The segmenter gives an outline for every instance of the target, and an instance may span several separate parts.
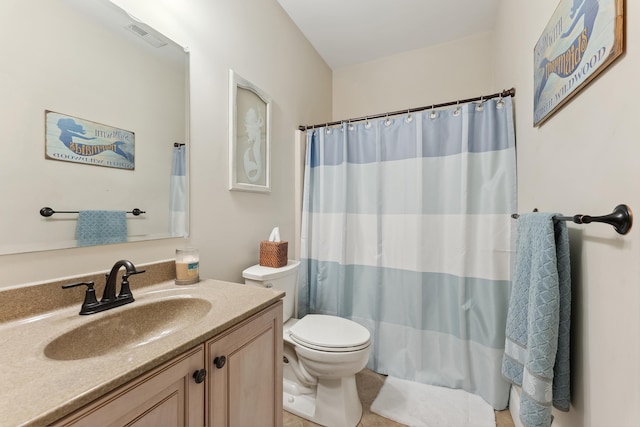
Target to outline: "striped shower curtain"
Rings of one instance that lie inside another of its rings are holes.
[[[170,235],[173,237],[188,237],[187,222],[187,204],[186,173],[186,145],[178,145],[173,147],[170,187],[170,204],[169,219]]]
[[[372,337],[372,350],[368,367],[377,372],[408,380],[466,390],[481,396],[496,409],[506,408],[509,386],[500,375],[510,280],[512,221],[509,214],[516,212],[516,171],[512,100],[507,98],[460,105],[450,109],[423,112],[308,131],[303,206],[298,314],[317,313],[336,315],[356,321],[369,329]]]

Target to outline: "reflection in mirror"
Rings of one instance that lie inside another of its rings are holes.
[[[46,217],[39,213],[44,206],[57,211],[131,211],[134,207],[146,212],[140,216],[126,215],[126,242],[170,237],[173,143],[187,143],[188,124],[188,55],[183,48],[143,23],[137,21],[108,0],[31,0],[25,1],[0,2],[0,77],[3,83],[3,93],[0,99],[0,143],[4,149],[0,161],[2,213],[0,221],[0,254],[16,253],[73,247],[78,245],[76,236],[79,214],[61,213]],[[64,122],[50,122],[50,139],[45,134],[47,111],[56,113],[51,117]],[[47,155],[48,143],[57,144],[58,155]],[[106,158],[123,167],[105,167]],[[84,125],[83,129],[74,130],[72,123]]]

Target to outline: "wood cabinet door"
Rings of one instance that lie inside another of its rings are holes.
[[[282,426],[282,300],[245,321],[207,343],[207,370],[210,374],[208,380],[207,413],[209,426],[257,427]]]
[[[203,426],[205,411],[205,381],[198,384],[194,378],[194,372],[204,368],[204,346],[200,345],[192,350],[170,361],[99,399],[58,422],[54,426],[97,426],[101,425],[118,426]]]

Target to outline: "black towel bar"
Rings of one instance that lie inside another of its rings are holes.
[[[44,207],[40,210],[40,214],[45,217],[49,217],[57,213],[79,213],[79,211],[54,211],[52,208],[48,207]],[[127,213],[136,216],[146,213],[146,211],[143,211],[137,208],[135,208],[130,211],[125,212]]]
[[[571,216],[555,216],[554,219],[561,221],[571,221],[577,224],[588,224],[594,222],[600,222],[612,225],[617,232],[624,235],[628,233],[632,227],[633,221],[633,215],[631,210],[626,204],[622,204],[615,207],[613,212],[607,215],[599,216],[594,216],[579,214]],[[517,214],[511,214],[512,218],[516,219],[520,216]],[[534,213],[539,210],[534,209]]]

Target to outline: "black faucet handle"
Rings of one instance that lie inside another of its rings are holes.
[[[69,284],[62,285],[62,288],[65,289],[81,286],[87,286],[87,291],[92,290],[94,286],[94,282],[92,281],[90,282],[81,282],[77,283]]]
[[[123,274],[120,292],[117,299],[123,299],[125,298],[133,300],[133,296],[131,292],[129,283],[128,278],[132,275],[140,274],[145,272],[145,270],[136,270],[132,272],[127,271]]]
[[[135,270],[137,271],[129,272],[125,272],[122,277],[124,279],[122,280],[127,280],[131,275],[135,275],[138,274],[143,273],[147,270]],[[105,279],[108,280],[110,275],[110,273],[105,273]]]
[[[94,312],[92,309],[99,304],[96,297],[94,286],[94,282],[92,281],[90,282],[82,282],[70,284],[62,285],[62,289],[66,289],[81,286],[87,286],[85,294],[85,298],[81,308],[80,314],[90,314]]]

